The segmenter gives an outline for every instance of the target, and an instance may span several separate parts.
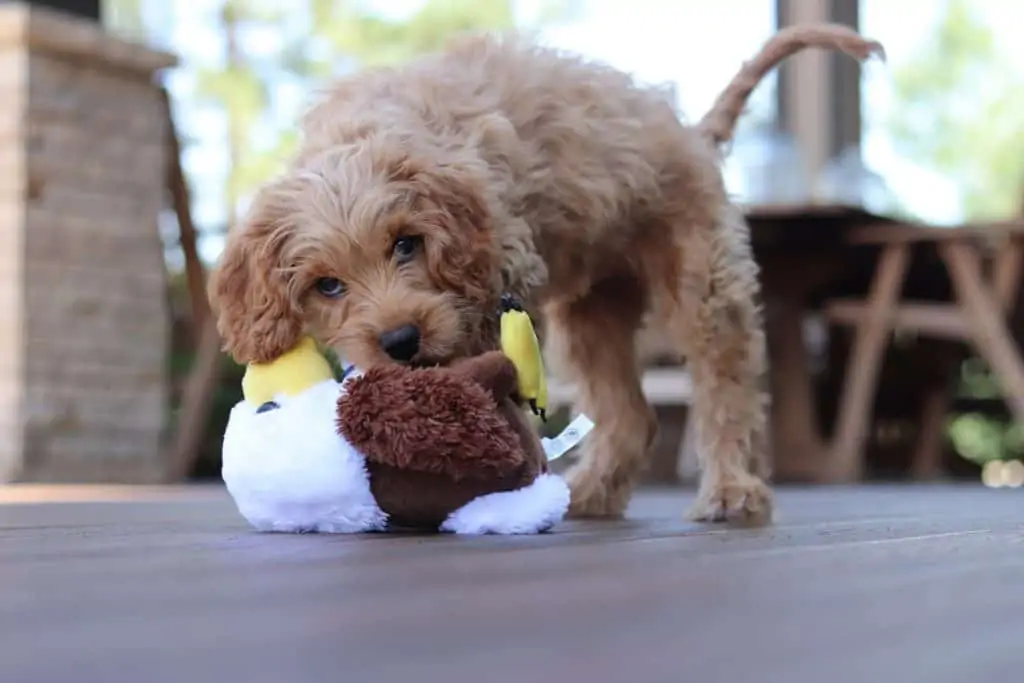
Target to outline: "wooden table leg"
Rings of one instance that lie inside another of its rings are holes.
[[[805,310],[803,301],[798,292],[786,292],[772,299],[766,319],[766,332],[770,356],[769,371],[772,400],[772,432],[771,437],[774,473],[779,480],[813,481],[820,478],[824,444],[818,432],[818,421],[811,374],[808,365],[809,356],[804,337],[803,323]]]
[[[986,285],[982,277],[979,256],[974,248],[962,242],[951,242],[940,246],[940,251],[951,277],[961,309],[971,323],[969,330],[976,349],[989,365],[995,374],[1009,406],[1017,420],[1024,421],[1024,365],[1012,336],[1007,328],[995,291]]]
[[[936,479],[942,474],[942,449],[947,421],[947,416],[951,398],[948,386],[944,385],[931,388],[925,394],[920,416],[920,431],[911,460],[910,470],[912,478],[919,481],[928,481]]]
[[[1012,236],[1007,244],[999,250],[995,260],[993,272],[993,288],[1005,314],[1009,315],[1012,311],[1019,293],[1021,282],[1022,267],[1024,260],[1024,247],[1019,236]]]
[[[932,480],[942,475],[941,458],[948,421],[947,417],[952,399],[952,385],[948,382],[928,390],[925,396],[920,416],[920,433],[911,461],[911,476],[918,480]],[[1022,268],[1024,264],[1024,249],[1019,236],[1011,236],[1007,244],[1002,246],[995,257],[992,275],[992,286],[1004,314],[1008,317],[1012,312],[1020,291]],[[952,371],[956,366],[944,361],[945,365]]]
[[[847,365],[839,407],[836,432],[833,439],[826,477],[831,481],[854,481],[860,478],[863,468],[863,447],[868,435],[878,375],[889,332],[892,326],[892,316],[902,290],[909,260],[910,246],[902,243],[886,245],[880,257],[867,302],[868,310],[866,317],[859,323]]]

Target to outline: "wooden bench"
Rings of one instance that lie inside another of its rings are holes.
[[[893,331],[909,331],[928,337],[960,341],[970,346],[996,373],[1005,401],[1018,421],[1024,421],[1024,360],[1006,322],[1021,289],[1021,272],[1024,261],[1024,219],[956,228],[940,228],[890,224],[866,227],[849,233],[849,244],[881,247],[869,294],[863,299],[837,299],[827,302],[824,312],[831,323],[855,327],[855,338],[847,366],[826,476],[830,481],[858,480],[863,467],[863,451],[872,415],[871,407],[877,390],[879,370],[887,342]],[[915,249],[934,249],[949,276],[954,295],[953,301],[923,302],[903,300],[902,291]],[[921,419],[921,437],[913,467],[920,476],[937,469],[939,445],[949,403],[948,389],[942,388],[927,400]],[[984,249],[984,242],[1000,241],[997,249]],[[995,252],[994,258],[985,259],[986,252]]]
[[[689,374],[683,367],[651,368],[643,373],[642,384],[644,394],[652,405],[690,405],[692,393],[692,386]],[[553,409],[571,405],[578,394],[574,385],[552,381],[549,385],[549,404]]]
[[[889,338],[896,330],[909,330],[926,337],[965,342],[993,368],[1003,385],[1005,399],[1019,416],[1024,413],[1024,367],[1005,320],[1020,288],[1022,221],[976,223],[957,228],[937,228],[873,213],[854,206],[812,205],[752,207],[747,212],[756,258],[761,265],[772,399],[771,448],[775,476],[791,481],[814,482],[856,481],[862,476],[882,361]],[[853,345],[837,388],[839,400],[830,437],[825,435],[819,417],[821,365],[832,361],[825,348],[810,349],[807,322],[853,328]],[[937,473],[949,393],[945,386],[927,387],[918,417],[922,427],[913,457],[914,475],[929,479]],[[903,289],[927,291],[931,268],[922,260],[910,279],[910,262],[922,256],[933,256],[952,284],[952,301],[908,301]],[[933,376],[956,371],[951,358],[946,366],[934,368]],[[983,242],[1002,239],[1002,248],[985,251]],[[993,250],[996,258],[985,258]]]

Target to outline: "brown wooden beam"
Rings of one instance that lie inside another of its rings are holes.
[[[179,227],[179,240],[183,255],[192,313],[191,324],[197,346],[202,327],[209,313],[209,304],[206,292],[206,280],[205,269],[198,252],[198,234],[191,212],[191,192],[182,165],[182,151],[172,112],[170,97],[167,91],[162,89],[161,93],[168,127],[168,164],[167,175],[172,205]]]
[[[891,328],[890,321],[901,294],[909,261],[910,249],[906,244],[894,244],[886,247],[882,254],[873,279],[868,299],[868,315],[858,326],[848,362],[840,398],[836,432],[833,439],[827,476],[832,482],[850,482],[860,479],[863,469],[863,448],[871,426],[878,377]]]
[[[896,330],[916,332],[933,338],[966,341],[971,338],[970,325],[957,305],[941,303],[911,303],[902,303],[889,312],[886,323]],[[853,299],[832,299],[824,308],[825,315],[830,323],[856,327],[860,325],[872,315],[869,303],[863,300]]]
[[[1020,293],[1022,270],[1024,266],[1024,244],[1019,236],[1012,236],[1005,245],[1002,245],[995,259],[992,278],[993,282],[993,287],[1005,314],[1009,317],[1013,312]]]
[[[1007,403],[1017,420],[1024,422],[1024,362],[1021,358],[1019,349],[1005,324],[1005,315],[1000,307],[999,294],[984,281],[977,251],[967,244],[954,242],[940,245],[940,252],[946,263],[959,302],[965,315],[971,320],[971,330],[975,348],[997,377]]]

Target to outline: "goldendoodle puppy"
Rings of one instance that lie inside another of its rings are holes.
[[[656,421],[641,389],[636,338],[642,325],[652,325],[673,339],[692,372],[703,475],[693,519],[768,521],[772,511],[763,452],[766,400],[759,386],[765,363],[758,280],[743,215],[727,195],[720,172],[720,154],[753,87],[783,58],[807,46],[836,48],[862,59],[881,47],[840,26],[811,26],[782,30],[736,77],[698,125],[681,123],[663,93],[637,85],[626,74],[517,39],[472,38],[398,68],[370,69],[335,84],[301,122],[302,147],[286,173],[258,191],[245,221],[232,231],[210,289],[226,349],[241,362],[264,361],[289,348],[306,329],[361,367],[394,362],[421,364],[444,363],[496,347],[498,298],[506,291],[519,296],[537,316],[551,358],[580,389],[580,407],[597,423],[569,477],[576,516],[621,516],[655,433]]]

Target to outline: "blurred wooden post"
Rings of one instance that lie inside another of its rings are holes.
[[[791,58],[780,67],[778,87],[778,125],[781,131],[793,137],[800,149],[809,178],[815,179],[828,161],[849,147],[860,144],[861,130],[860,65],[845,55],[810,49]],[[776,0],[777,27],[806,23],[829,22],[840,23],[857,29],[859,24],[859,0]]]
[[[777,95],[777,124],[779,131],[791,137],[797,146],[813,193],[819,176],[830,161],[849,148],[859,146],[861,138],[860,65],[847,56],[822,50],[808,50],[787,60],[780,68]],[[774,410],[779,414],[793,416],[793,426],[786,426],[775,436],[778,473],[800,478],[814,478],[822,463],[815,463],[813,455],[822,451],[821,437],[805,428],[796,429],[805,423],[796,418],[801,411],[813,411],[813,394],[809,385],[798,389],[789,381],[786,394]],[[839,23],[858,29],[860,0],[775,0],[777,27],[826,22]],[[802,347],[804,292],[793,291],[789,294],[794,299],[783,302],[777,314],[783,317],[774,323],[777,334],[790,335],[786,339],[787,349],[772,349],[791,363],[807,362],[796,354],[794,343]],[[845,429],[857,431],[859,427],[849,423]],[[854,472],[846,471],[843,476],[851,476]],[[858,395],[853,400],[862,401]]]
[[[186,380],[173,441],[167,459],[166,480],[173,482],[186,478],[196,461],[208,421],[210,406],[220,375],[220,340],[206,295],[206,273],[198,254],[197,235],[191,213],[189,188],[181,164],[181,149],[180,140],[175,128],[168,94],[164,91],[165,114],[168,128],[168,184],[179,228],[181,246],[183,251],[193,320],[194,356],[193,365]]]
[[[191,307],[194,343],[199,344],[200,332],[209,312],[209,306],[205,290],[205,275],[202,263],[198,254],[197,233],[191,214],[191,203],[190,192],[181,163],[181,149],[180,140],[174,125],[172,108],[168,93],[163,89],[162,94],[168,125],[168,180],[172,203],[179,227],[179,240],[183,252]]]
[[[188,476],[198,456],[200,445],[208,422],[210,405],[219,377],[221,354],[220,339],[213,317],[209,315],[202,327],[196,348],[193,365],[185,384],[175,435],[168,458],[167,481],[177,483]]]
[[[816,479],[821,468],[821,456],[826,448],[816,428],[818,423],[812,375],[809,367],[810,355],[804,332],[805,311],[807,292],[821,277],[815,268],[804,267],[784,258],[765,260],[763,267],[766,312],[765,329],[768,341],[770,386],[772,395],[771,420],[774,429],[771,441],[772,466],[775,476],[789,480],[808,481]]]

